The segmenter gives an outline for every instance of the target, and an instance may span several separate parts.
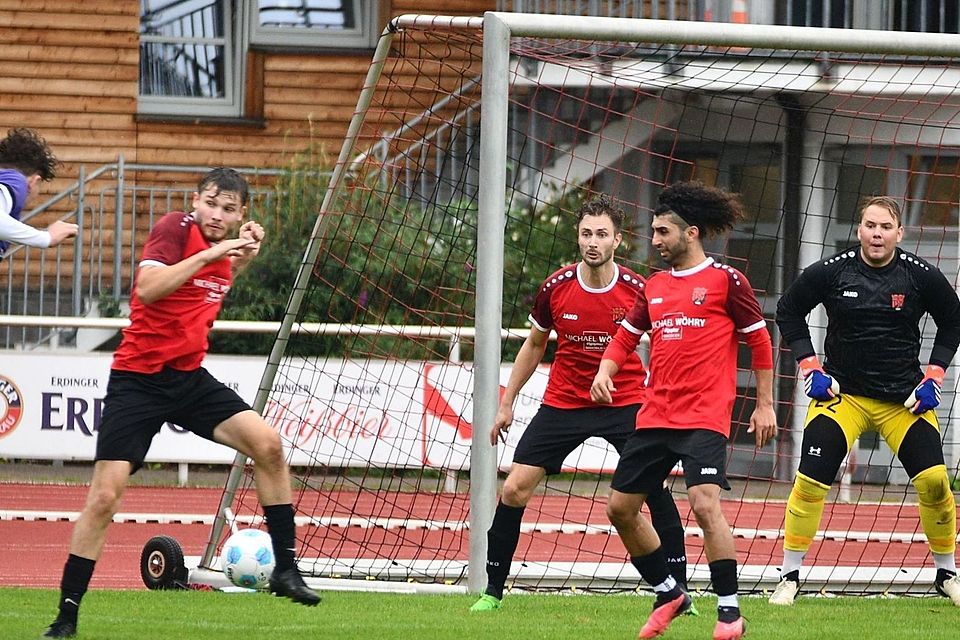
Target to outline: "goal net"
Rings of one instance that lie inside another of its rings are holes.
[[[540,403],[551,353],[523,391],[508,442],[494,449],[487,443],[498,395],[529,326],[527,318],[536,289],[551,271],[578,258],[572,220],[580,201],[595,194],[608,193],[630,213],[619,258],[641,274],[664,268],[649,242],[650,215],[660,188],[677,180],[696,179],[741,193],[749,216],[728,238],[708,244],[707,251],[746,273],[763,306],[775,344],[780,344],[773,320],[777,299],[805,265],[855,243],[857,204],[866,195],[889,194],[904,202],[905,247],[936,264],[953,280],[957,277],[960,181],[960,47],[955,36],[569,17],[489,14],[483,19],[406,16],[395,20],[381,39],[309,245],[256,403],[283,437],[295,475],[299,566],[313,578],[482,588],[485,540],[500,477],[509,469],[515,444]],[[882,440],[862,437],[834,484],[803,576],[806,586],[834,591],[930,593],[934,574],[909,480]],[[590,441],[567,458],[563,473],[549,478],[527,507],[508,586],[518,588],[634,589],[640,581],[604,511],[615,455],[603,442]],[[763,590],[778,581],[785,502],[796,470],[805,402],[789,352],[777,350],[776,402],[781,431],[776,443],[758,451],[747,431],[755,384],[742,358],[727,469],[734,489],[724,495],[723,509],[735,533],[742,589]],[[684,519],[692,586],[705,588],[709,578],[702,539],[679,478],[672,487]],[[259,513],[249,468],[240,461],[228,484],[223,503],[251,522]],[[953,371],[939,412],[948,467],[955,477],[960,451],[953,409]],[[204,567],[227,532],[219,519],[212,532]],[[825,318],[816,309],[809,320],[820,346]],[[927,354],[934,324],[924,325]]]

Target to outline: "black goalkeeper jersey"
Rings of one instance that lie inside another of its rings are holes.
[[[944,367],[950,364],[960,342],[960,302],[956,293],[939,269],[913,254],[898,248],[894,260],[882,268],[869,267],[860,256],[859,246],[809,265],[778,302],[776,321],[783,337],[798,360],[815,353],[806,319],[807,314],[818,304],[823,304],[828,320],[824,350],[824,370],[839,382],[842,392],[888,401],[904,401],[922,378],[919,359],[921,342],[920,319],[929,312],[937,326],[933,350],[929,361]]]

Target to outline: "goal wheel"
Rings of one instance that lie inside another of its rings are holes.
[[[155,536],[146,543],[142,551],[140,561],[140,571],[144,584],[150,589],[187,589],[187,571],[181,546],[174,538],[167,536]]]

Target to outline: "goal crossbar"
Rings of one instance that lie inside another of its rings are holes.
[[[334,203],[347,190],[347,178],[358,168],[357,142],[394,37],[406,29],[483,31],[479,171],[478,214],[476,232],[476,300],[473,384],[473,425],[488,425],[494,422],[500,384],[503,295],[505,204],[507,192],[507,133],[511,75],[510,38],[572,39],[632,43],[832,52],[903,56],[960,58],[960,36],[945,34],[907,34],[859,30],[724,24],[636,19],[590,18],[489,12],[482,18],[406,15],[393,19],[381,36],[302,262],[280,331],[262,378],[254,408],[262,411],[291,335],[296,332],[303,294],[326,233],[327,217]],[[470,455],[469,530],[485,532],[492,518],[497,486],[497,461],[485,429],[474,429]],[[484,586],[486,540],[484,535],[469,536],[468,590],[478,593]],[[229,479],[219,511],[231,504],[246,460],[239,456]],[[199,566],[210,567],[224,522],[218,514]],[[391,130],[404,133],[414,131],[420,121]],[[656,70],[650,74],[663,78],[669,72]],[[736,52],[728,65],[740,65]],[[802,91],[804,87],[787,87],[783,89]],[[361,160],[373,156],[365,150]]]

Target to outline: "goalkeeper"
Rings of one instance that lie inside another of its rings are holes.
[[[825,498],[849,449],[863,432],[878,431],[899,459],[917,491],[921,523],[936,567],[936,590],[960,607],[960,584],[955,565],[956,507],[942,453],[941,436],[935,409],[940,402],[944,374],[960,343],[960,301],[950,283],[936,267],[897,246],[904,234],[899,204],[893,198],[883,196],[867,199],[861,210],[857,234],[860,245],[809,266],[779,300],[776,321],[799,366],[807,397],[811,398],[805,420],[799,468],[786,508],[784,551],[781,579],[769,602],[776,605],[792,605],[799,589],[799,570],[819,526]],[[817,358],[805,317],[818,303],[824,306],[828,319],[822,367]],[[938,328],[924,374],[920,367],[921,330],[918,323],[929,312]]]
[[[490,434],[491,445],[504,438],[513,421],[513,406],[521,389],[543,359],[551,329],[557,332],[557,348],[542,405],[520,439],[488,535],[487,570],[488,586],[470,611],[493,611],[501,608],[504,588],[518,542],[524,509],[544,475],[560,473],[565,457],[590,437],[602,437],[619,452],[634,428],[636,414],[644,395],[645,370],[638,354],[632,352],[616,382],[622,391],[614,405],[598,407],[590,398],[590,385],[604,349],[643,286],[644,279],[614,261],[614,253],[620,243],[624,212],[605,195],[585,202],[579,211],[576,225],[581,262],[559,269],[544,281],[533,303],[530,333],[517,356]],[[685,585],[686,567],[683,532],[678,510],[668,489],[662,486],[649,497],[648,503],[653,523],[663,541],[671,573]]]

